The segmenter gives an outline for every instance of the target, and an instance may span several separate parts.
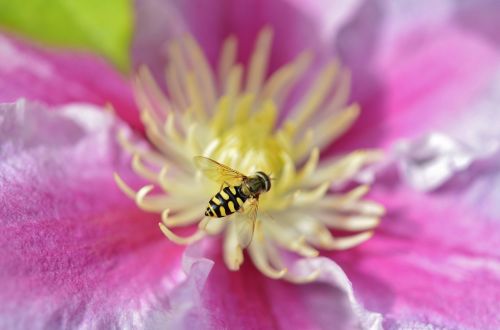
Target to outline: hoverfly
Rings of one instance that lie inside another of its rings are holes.
[[[211,198],[205,212],[205,216],[221,218],[225,217],[237,212],[241,213],[240,219],[236,220],[237,231],[240,238],[240,243],[244,248],[250,243],[253,236],[257,215],[259,196],[263,193],[269,191],[271,187],[271,178],[266,173],[259,171],[249,177],[231,168],[212,159],[197,155],[194,159],[197,168],[201,170],[205,176],[221,185],[219,192]],[[245,201],[248,204],[244,208]]]

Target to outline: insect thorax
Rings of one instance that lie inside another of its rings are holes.
[[[268,175],[262,172],[257,172],[256,174],[251,176],[243,183],[242,188],[242,192],[250,196],[255,197],[261,193],[269,191],[271,187],[271,183],[270,179]]]

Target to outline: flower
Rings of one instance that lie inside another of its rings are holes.
[[[186,26],[196,37],[213,65],[219,41],[229,30],[237,35],[243,55],[251,53],[247,44],[265,22],[274,27],[276,44],[270,62],[271,71],[292,58],[297,49],[312,48],[319,54],[335,50],[352,72],[352,97],[364,111],[351,129],[324,153],[376,147],[386,149],[388,164],[376,175],[369,196],[386,206],[388,212],[373,238],[352,250],[328,253],[298,262],[295,269],[305,274],[318,267],[322,268],[317,282],[298,285],[266,278],[248,261],[236,272],[227,271],[219,248],[204,251],[206,239],[189,247],[182,259],[182,248],[163,237],[156,224],[159,215],[142,211],[117,188],[112,176],[115,171],[133,187],[144,184],[129,168],[129,159],[114,138],[129,125],[141,126],[135,119],[130,88],[116,73],[95,57],[42,50],[7,37],[0,37],[0,97],[3,102],[0,106],[0,247],[0,328],[326,328],[376,328],[382,320],[385,328],[441,328],[498,329],[498,209],[497,204],[498,158],[493,149],[499,135],[495,123],[498,94],[498,5],[490,1],[460,2],[393,2],[377,1],[343,2],[342,7],[327,11],[325,6],[337,6],[336,2],[304,2],[300,1],[213,3],[206,7],[200,2],[138,2],[135,56],[148,65],[155,77],[162,74],[161,53],[153,49],[162,45],[160,38]],[[417,186],[427,193],[412,189],[418,177],[426,179],[435,167],[440,179]],[[108,100],[128,125],[102,109]],[[460,153],[470,164],[455,166]],[[29,101],[12,102],[23,96],[46,104]],[[432,132],[438,130],[440,144],[435,145]],[[483,141],[489,152],[478,152]],[[362,309],[353,297],[357,297],[368,310]],[[399,145],[397,153],[390,152],[395,144]],[[176,24],[165,30],[162,24]],[[199,256],[200,251],[214,261]]]
[[[362,199],[368,190],[368,185],[361,185],[344,194],[327,194],[331,186],[348,182],[363,166],[381,157],[378,151],[358,150],[347,155],[318,163],[320,151],[348,128],[360,112],[357,104],[347,105],[349,86],[349,72],[341,68],[337,61],[330,62],[304,91],[289,113],[285,114],[285,103],[311,62],[310,53],[303,53],[292,62],[278,69],[266,80],[266,74],[272,40],[272,29],[264,28],[259,34],[248,68],[245,73],[242,64],[235,63],[237,39],[230,37],[224,42],[216,77],[200,47],[192,37],[185,37],[182,42],[172,42],[168,47],[171,61],[166,69],[169,98],[163,94],[147,69],[143,68],[137,80],[137,93],[148,138],[155,147],[156,151],[137,148],[121,135],[122,144],[134,154],[132,165],[137,174],[152,183],[134,191],[117,175],[116,180],[121,189],[146,211],[162,212],[161,230],[170,239],[179,244],[191,244],[207,235],[224,234],[224,260],[229,269],[238,270],[243,261],[243,248],[248,247],[249,255],[258,269],[271,278],[284,278],[298,282],[315,280],[319,274],[319,268],[301,279],[288,273],[285,263],[277,248],[295,252],[303,257],[316,257],[319,253],[317,249],[348,249],[370,238],[384,207]],[[214,195],[222,182],[212,184],[197,173],[192,160],[195,155],[205,155],[242,172],[251,174],[259,170],[276,177],[271,190],[260,197],[255,228],[247,213],[234,213],[222,221],[203,216],[209,196]],[[199,223],[199,230],[187,237],[179,237],[169,228]],[[333,237],[328,228],[360,232],[351,236]],[[160,187],[165,193],[150,195],[155,186]]]

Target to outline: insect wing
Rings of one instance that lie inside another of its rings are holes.
[[[244,213],[238,213],[234,220],[239,243],[242,248],[246,248],[251,242],[254,234],[256,224],[258,205],[258,199],[252,198],[245,209]]]
[[[229,185],[239,185],[246,177],[245,175],[231,168],[212,159],[205,157],[199,156],[195,156],[194,160],[196,167],[202,171],[207,177],[216,182],[221,184],[225,183]]]

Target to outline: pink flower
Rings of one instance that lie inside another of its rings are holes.
[[[360,1],[342,6],[319,1],[308,4],[299,1],[208,4],[192,1],[174,5],[168,2],[139,1],[134,53],[138,63],[145,63],[159,79],[164,68],[162,42],[189,30],[199,41],[213,66],[220,45],[230,32],[239,40],[241,61],[247,62],[255,36],[266,23],[276,32],[270,60],[271,72],[308,47],[318,53],[317,69],[335,53],[352,70],[352,99],[359,103],[363,112],[351,131],[324,152],[324,157],[361,148],[384,148],[390,157],[373,179],[371,197],[384,205],[389,213],[372,239],[357,248],[296,263],[298,272],[321,268],[318,283],[298,285],[266,278],[248,261],[235,273],[224,266],[220,245],[206,240],[190,247],[182,257],[183,248],[168,241],[157,228],[158,214],[143,212],[115,186],[112,173],[117,172],[131,187],[144,184],[129,168],[129,155],[115,141],[119,130],[131,135],[128,126],[101,108],[110,101],[121,118],[137,129],[139,125],[128,84],[99,61],[88,56],[63,55],[37,49],[6,37],[0,37],[0,98],[10,103],[22,96],[31,100],[0,105],[0,183],[2,234],[0,241],[0,328],[327,328],[377,328],[382,319],[386,328],[444,327],[449,328],[497,328],[500,323],[496,311],[499,298],[498,211],[495,201],[495,183],[497,179],[498,134],[495,108],[499,58],[495,4],[487,1],[468,3],[443,2],[430,8],[416,1],[398,5],[384,1]],[[355,300],[351,287],[366,310]]]

